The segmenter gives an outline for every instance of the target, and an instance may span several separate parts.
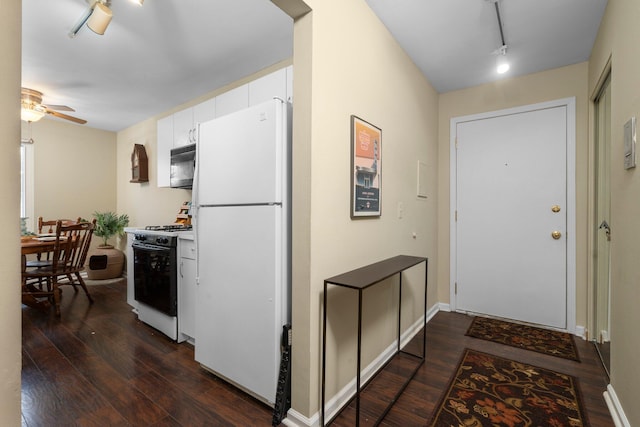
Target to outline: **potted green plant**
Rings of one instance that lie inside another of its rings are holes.
[[[107,241],[116,234],[121,235],[124,233],[124,229],[129,223],[128,215],[124,214],[118,216],[118,215],[113,212],[96,212],[93,214],[96,219],[96,226],[93,234],[103,239],[103,246],[110,246]]]
[[[102,239],[102,244],[97,247],[89,258],[89,263],[86,269],[88,278],[92,280],[100,280],[117,278],[121,276],[124,264],[124,253],[120,250],[109,244],[109,239],[116,235],[123,235],[124,229],[129,223],[128,215],[124,214],[120,215],[110,212],[95,212],[93,215],[96,220],[94,235]]]

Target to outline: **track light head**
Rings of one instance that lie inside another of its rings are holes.
[[[496,51],[497,55],[496,66],[496,70],[498,74],[504,74],[510,69],[510,65],[508,61],[506,56],[507,52],[507,46],[503,45]]]

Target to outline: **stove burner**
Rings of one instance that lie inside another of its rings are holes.
[[[154,231],[165,231],[172,232],[187,231],[192,229],[192,225],[180,224],[171,224],[169,225],[147,226],[146,225],[145,230]]]

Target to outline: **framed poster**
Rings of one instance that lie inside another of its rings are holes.
[[[351,218],[368,217],[379,217],[381,213],[381,129],[353,115],[351,119]]]

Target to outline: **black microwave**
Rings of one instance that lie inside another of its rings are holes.
[[[196,160],[196,144],[191,144],[171,149],[170,160],[170,187],[175,188],[192,189],[195,172]]]

